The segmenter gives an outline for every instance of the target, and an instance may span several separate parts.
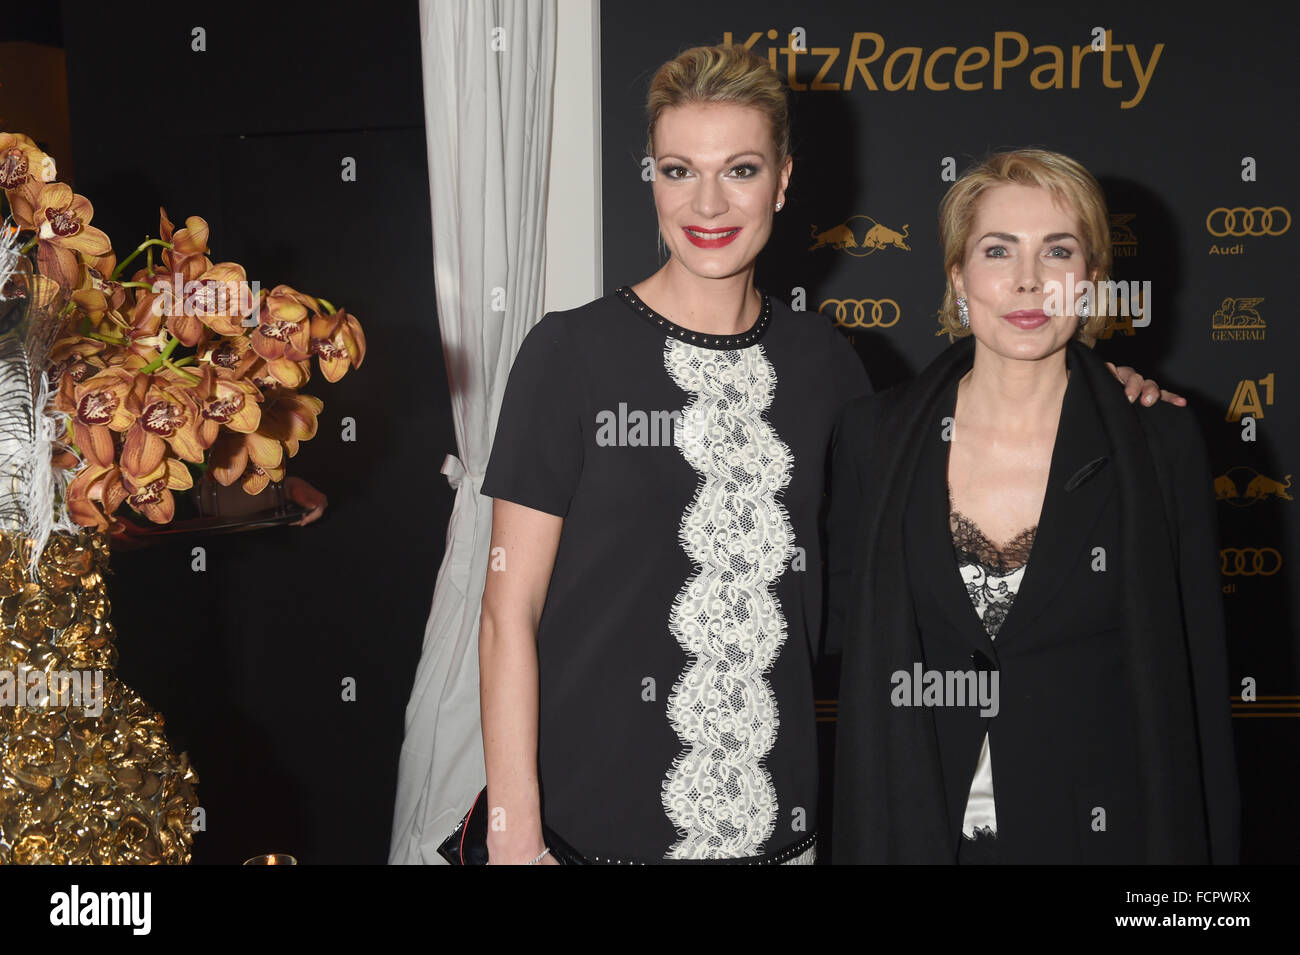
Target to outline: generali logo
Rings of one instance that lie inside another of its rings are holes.
[[[1249,297],[1233,298],[1229,297],[1222,300],[1220,306],[1212,315],[1212,341],[1264,341],[1266,332],[1265,322],[1257,307],[1264,301],[1264,297]]]
[[[1137,255],[1138,237],[1129,223],[1136,218],[1136,213],[1111,213],[1109,217],[1112,249],[1113,258],[1122,258],[1133,257]]]

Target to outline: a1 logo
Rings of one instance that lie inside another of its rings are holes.
[[[1270,373],[1260,380],[1244,379],[1238,382],[1225,419],[1229,422],[1235,422],[1248,415],[1258,420],[1264,418],[1264,407],[1274,404],[1274,387],[1275,373]]]

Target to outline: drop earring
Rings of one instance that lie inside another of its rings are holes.
[[[1076,313],[1079,319],[1079,326],[1082,328],[1086,323],[1090,314],[1090,305],[1088,297],[1084,296],[1079,301],[1076,307]]]
[[[955,300],[960,324],[965,328],[969,328],[970,324],[970,318],[968,304],[964,297],[959,297]]]

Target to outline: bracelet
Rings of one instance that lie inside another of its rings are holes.
[[[536,865],[550,852],[550,848],[546,847],[532,860],[525,864],[530,865]]]

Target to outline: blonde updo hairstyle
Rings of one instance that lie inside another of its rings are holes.
[[[657,122],[664,110],[688,104],[705,103],[728,103],[759,109],[769,122],[779,168],[790,155],[789,107],[786,90],[781,78],[764,59],[742,47],[720,45],[695,47],[686,50],[660,67],[653,77],[646,102],[647,128],[646,156],[654,157],[654,134]]]
[[[992,153],[965,172],[948,190],[939,207],[939,235],[944,254],[945,294],[938,316],[941,331],[954,338],[967,336],[972,332],[959,322],[952,276],[953,267],[963,265],[979,198],[991,187],[1010,183],[1047,188],[1063,206],[1077,214],[1087,273],[1079,279],[1091,278],[1095,286],[1109,279],[1112,262],[1109,220],[1105,198],[1097,181],[1081,164],[1064,154],[1038,149],[1019,149]],[[1075,336],[1090,348],[1112,323],[1114,317],[1107,314],[1108,296],[1095,291],[1089,298],[1091,314]]]

